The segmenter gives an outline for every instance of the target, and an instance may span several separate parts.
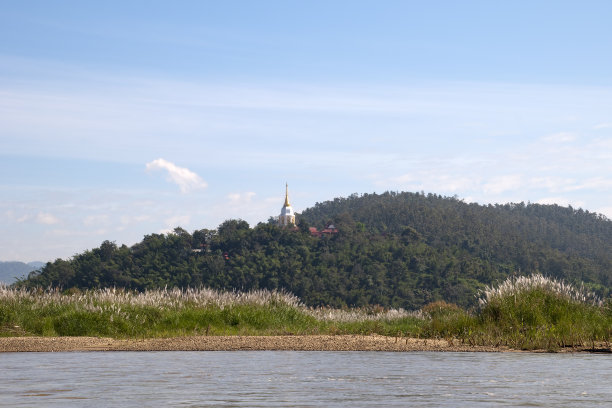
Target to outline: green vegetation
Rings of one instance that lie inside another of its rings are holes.
[[[563,347],[583,347],[609,341],[612,335],[612,303],[601,301],[592,294],[559,281],[536,276],[507,279],[498,287],[486,289],[481,295],[479,307],[469,311],[445,302],[430,303],[416,312],[378,307],[346,309],[312,308],[305,306],[293,295],[263,290],[245,293],[208,290],[155,290],[142,293],[111,289],[80,291],[35,290],[0,287],[0,335],[86,336],[108,336],[120,338],[156,337],[201,335],[352,334],[374,334],[428,338],[443,338],[472,345],[507,346],[512,348],[557,350]]]
[[[311,309],[304,306],[293,295],[263,290],[245,293],[231,292],[221,292],[206,289],[194,290],[157,290],[140,293],[113,289],[91,290],[87,291],[71,290],[62,293],[57,290],[37,290],[17,289],[0,286],[0,335],[87,336],[108,336],[121,338],[142,337],[159,337],[193,335],[257,335],[335,333],[368,333],[372,332],[389,333],[409,320],[419,320],[415,315],[403,311],[361,310],[343,311],[328,309]]]
[[[480,337],[490,336],[489,342],[498,341],[516,348],[530,348],[551,349],[581,345],[598,341],[609,341],[612,334],[612,303],[609,298],[604,304],[593,293],[538,275],[507,280],[497,288],[488,288],[481,300],[481,307],[479,313]]]
[[[601,298],[610,297],[612,280],[612,222],[601,215],[553,205],[515,204],[482,206],[432,194],[387,192],[383,194],[354,195],[315,205],[298,216],[298,229],[284,229],[270,223],[258,225],[252,228],[242,220],[227,220],[215,230],[200,230],[190,233],[180,228],[169,234],[151,234],[131,247],[106,241],[99,247],[74,256],[67,260],[57,259],[19,283],[17,287],[34,288],[53,287],[87,289],[113,287],[142,291],[168,287],[189,288],[209,287],[219,290],[255,291],[262,289],[294,293],[309,307],[351,308],[378,305],[387,308],[419,309],[430,303],[444,301],[456,304],[465,309],[475,307],[479,291],[514,274],[541,274],[576,284],[582,283]],[[333,221],[340,233],[320,238],[312,237],[308,231],[309,226],[323,227]]]

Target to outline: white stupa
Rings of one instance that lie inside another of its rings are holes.
[[[281,212],[279,216],[278,221],[279,226],[291,226],[295,225],[295,213],[289,202],[288,193],[288,184],[286,184],[286,194],[284,206],[282,207]]]

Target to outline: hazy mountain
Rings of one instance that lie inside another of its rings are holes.
[[[25,277],[32,271],[42,268],[46,264],[43,262],[33,262],[25,263],[16,261],[4,262],[0,261],[0,282],[2,282],[10,284],[15,282],[16,278],[20,278]]]

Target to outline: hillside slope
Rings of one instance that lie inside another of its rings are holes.
[[[350,222],[361,223],[371,232],[398,234],[416,233],[419,238],[435,248],[459,251],[500,266],[507,265],[518,271],[541,272],[551,276],[573,280],[602,283],[607,286],[612,284],[610,273],[612,266],[612,222],[601,215],[582,210],[552,205],[524,204],[487,205],[468,204],[456,199],[430,194],[388,192],[380,195],[374,194],[354,195],[317,204],[301,214],[301,219],[316,225],[321,220],[343,218]]]

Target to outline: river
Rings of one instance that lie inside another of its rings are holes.
[[[370,352],[235,351],[231,352],[76,352],[54,353],[0,353],[0,407],[60,407],[71,406],[94,407],[108,406],[117,407],[366,407],[421,406],[425,407],[556,406],[578,407],[612,406],[612,355],[587,354],[478,353],[409,352],[405,353]]]

